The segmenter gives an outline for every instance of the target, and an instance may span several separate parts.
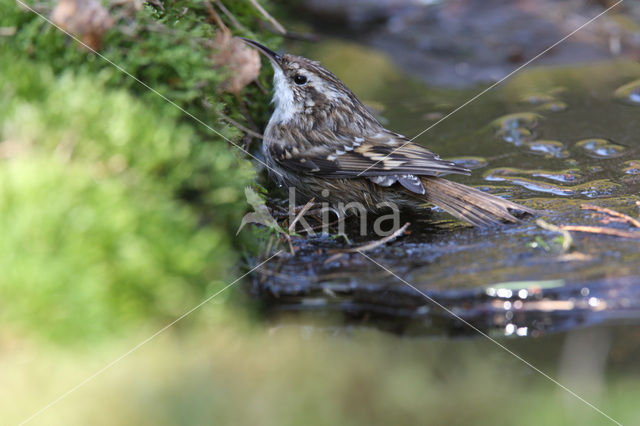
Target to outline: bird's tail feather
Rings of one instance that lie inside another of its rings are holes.
[[[421,177],[426,190],[428,201],[460,219],[477,226],[486,226],[502,222],[519,222],[519,219],[512,213],[521,214],[537,214],[535,210],[518,204],[483,192],[465,185],[437,177],[428,177]]]

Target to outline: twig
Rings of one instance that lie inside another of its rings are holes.
[[[325,264],[333,261],[339,258],[343,255],[347,253],[351,253],[367,251],[371,250],[385,244],[403,234],[406,230],[410,223],[408,222],[391,234],[379,240],[373,241],[360,246],[344,249],[340,249],[330,250],[329,253],[336,253],[324,261]]]
[[[227,116],[223,113],[222,112],[218,112],[218,114],[223,120],[236,127],[240,130],[247,134],[251,136],[259,139],[263,139],[263,135],[252,130],[242,125],[236,121]]]
[[[635,227],[640,229],[640,221],[637,220],[627,215],[608,208],[598,206],[589,204],[582,204],[580,209],[587,210],[591,210],[595,211],[615,217],[623,219],[625,222],[629,223]]]
[[[207,13],[209,14],[209,18],[223,31],[227,33],[230,33],[229,29],[224,23],[220,17],[216,12],[211,5],[208,0],[205,0],[204,4],[204,8],[207,9]]]
[[[315,198],[312,198],[312,199],[308,201],[296,216],[289,226],[288,231],[292,233],[294,229],[296,224],[299,220],[306,212],[308,210],[313,206]]]
[[[612,228],[609,228],[590,226],[560,225],[562,226],[557,227],[562,230],[578,232],[607,235],[625,238],[640,239],[640,231],[625,231]]]
[[[214,0],[219,9],[225,14],[235,28],[240,30],[244,32],[247,32],[247,30],[224,5],[220,0]]]
[[[539,218],[536,222],[537,225],[542,228],[549,231],[561,233],[563,236],[562,248],[565,252],[569,250],[573,243],[573,239],[568,231],[570,230],[565,230],[558,226],[549,223]]]
[[[255,0],[248,0],[267,20],[275,27],[277,31],[283,35],[287,35],[287,30],[271,15]]]

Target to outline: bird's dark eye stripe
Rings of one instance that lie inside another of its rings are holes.
[[[298,85],[302,85],[306,83],[307,81],[307,77],[303,75],[299,74],[298,73],[295,77],[294,75],[294,83]]]

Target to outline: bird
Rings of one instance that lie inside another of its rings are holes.
[[[367,211],[378,212],[391,202],[403,209],[418,210],[434,205],[463,221],[475,226],[488,226],[506,222],[520,222],[519,216],[538,213],[532,209],[442,177],[448,174],[470,175],[470,170],[440,157],[429,149],[385,128],[342,81],[317,61],[290,54],[279,54],[254,40],[240,38],[268,58],[273,68],[273,98],[274,110],[265,129],[262,146],[265,162],[271,176],[281,186],[292,188],[306,199],[322,200],[342,213],[346,213],[344,206],[359,202]]]

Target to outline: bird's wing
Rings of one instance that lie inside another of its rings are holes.
[[[318,140],[299,140],[299,136],[282,144],[274,143],[269,148],[274,159],[284,167],[296,172],[331,178],[375,177],[406,174],[419,176],[423,175],[434,176],[451,173],[462,174],[470,174],[469,170],[449,161],[445,161],[428,149],[412,142],[400,135],[385,130],[369,136],[356,136],[344,133],[334,133],[323,138],[321,134]]]

